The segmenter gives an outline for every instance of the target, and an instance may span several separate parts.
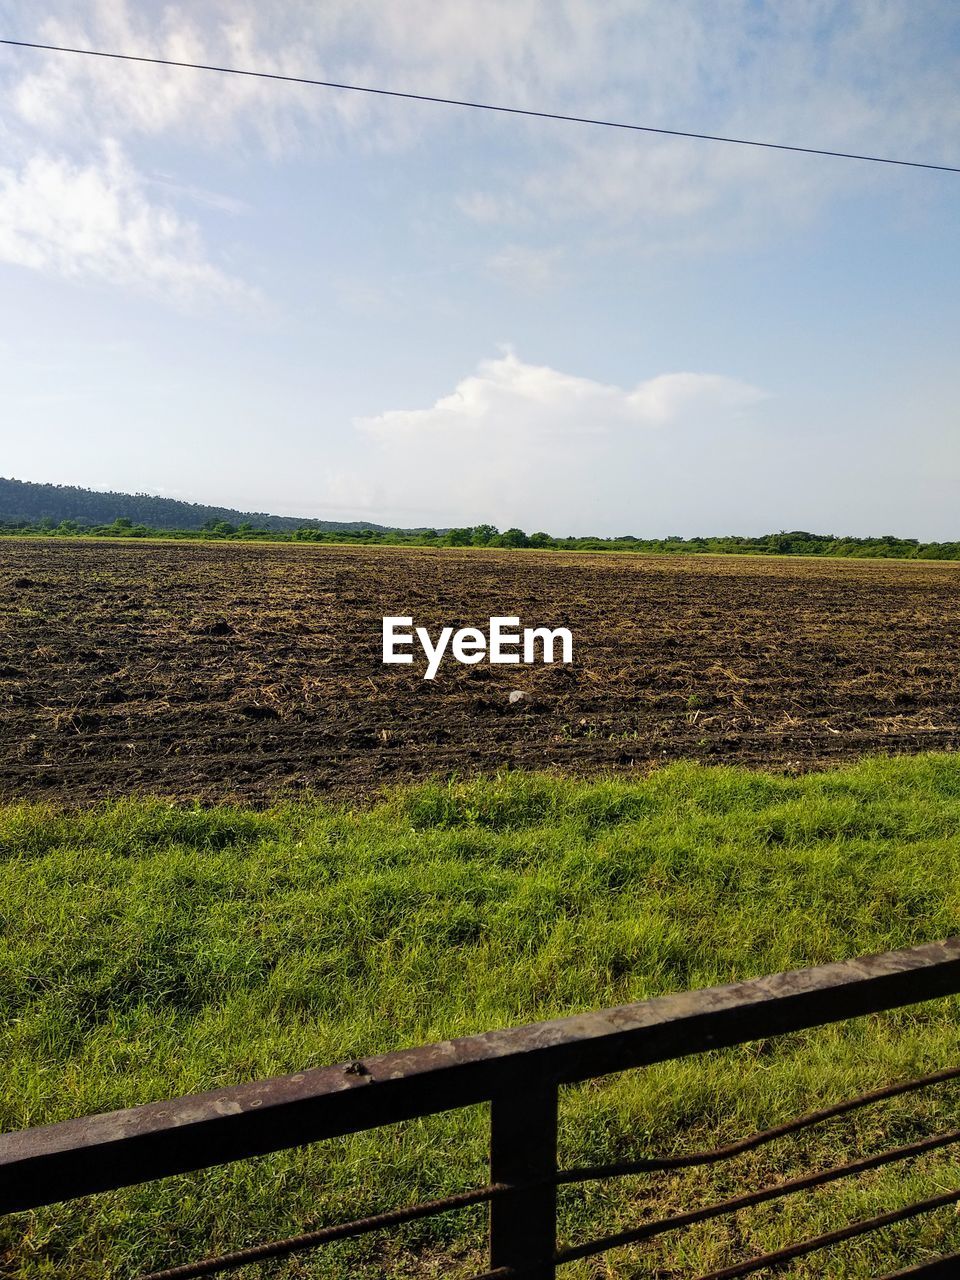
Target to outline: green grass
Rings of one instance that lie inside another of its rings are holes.
[[[678,764],[637,781],[589,783],[526,774],[396,791],[376,806],[348,812],[309,802],[265,811],[183,809],[152,801],[125,802],[70,815],[29,805],[0,809],[0,1003],[2,1014],[0,1129],[10,1130],[459,1035],[939,938],[960,932],[960,760],[931,756],[867,761],[851,769],[797,778]],[[477,1108],[11,1218],[0,1225],[0,1272],[11,1277],[124,1277],[199,1255],[448,1192],[486,1180],[486,1114]],[[640,1071],[563,1092],[562,1162],[576,1163],[705,1147],[888,1081],[958,1061],[958,1002],[953,1000]],[[573,1241],[754,1184],[906,1140],[939,1124],[953,1126],[960,1087],[876,1107],[815,1134],[776,1143],[729,1167],[564,1191],[561,1236]],[[570,1277],[693,1276],[741,1256],[960,1183],[960,1170],[948,1152],[820,1192],[781,1209],[756,1209],[728,1224],[708,1223],[646,1252],[628,1249],[566,1270]],[[420,1261],[430,1274],[464,1275],[481,1260],[482,1210],[408,1228],[389,1244],[379,1238],[237,1273],[245,1278],[411,1275]],[[872,1276],[960,1238],[956,1215],[949,1211],[801,1263],[793,1275]]]

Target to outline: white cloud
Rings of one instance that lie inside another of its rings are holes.
[[[67,133],[76,138],[155,136],[178,134],[195,143],[218,145],[248,127],[275,153],[288,149],[295,136],[295,117],[302,104],[304,90],[252,78],[75,55],[30,52],[18,57],[23,72],[10,97],[19,118],[43,135],[62,140]],[[98,0],[80,22],[66,9],[63,17],[51,16],[39,23],[36,37],[40,42],[189,62],[205,62],[291,75],[304,72],[293,51],[281,56],[256,31],[255,10],[245,5],[210,4],[201,21],[184,6],[169,5],[158,11],[132,6],[125,0]]]
[[[797,5],[795,0],[689,0],[680,6],[649,0],[484,0],[482,17],[474,0],[329,0],[322,6],[299,0],[263,5],[250,0],[211,0],[204,5],[141,6],[126,0],[95,0],[81,17],[63,0],[39,23],[22,0],[23,29],[45,41],[319,78],[745,137],[958,161],[960,106],[955,90],[959,59],[946,53],[954,28],[938,0],[916,0],[908,6],[869,0],[852,7],[833,0]],[[868,165],[506,116],[476,116],[450,108],[256,79],[66,55],[16,53],[11,99],[16,117],[47,140],[173,136],[204,147],[255,146],[276,156],[347,144],[353,150],[410,148],[433,138],[468,136],[475,147],[491,144],[478,173],[449,203],[470,219],[509,226],[578,221],[593,251],[625,227],[651,249],[738,243],[816,215],[830,201],[892,174]]]
[[[33,6],[19,0],[23,29],[47,42],[341,81],[674,127],[800,142],[821,137],[829,147],[858,139],[887,147],[957,152],[947,126],[960,118],[953,87],[957,65],[942,55],[951,30],[940,0],[915,0],[909,5],[869,0],[852,7],[835,0],[797,5],[795,0],[728,0],[691,0],[680,6],[650,0],[484,0],[482,16],[474,0],[397,0],[286,0],[268,5],[249,0],[210,0],[205,4],[135,5],[129,0],[95,0],[78,20],[75,5],[59,1],[36,23]],[[366,136],[372,120],[399,144],[462,123],[463,113],[438,106],[382,101],[334,90],[57,54],[15,53],[14,107],[36,127],[59,131],[89,124],[113,136],[186,131],[190,137],[219,143],[231,130],[251,129],[281,146],[315,140],[318,124],[331,121]],[[536,139],[541,149],[614,149],[623,137],[546,121],[528,124],[506,118],[507,131]]]
[[[515,441],[540,433],[555,438],[595,434],[626,428],[647,428],[680,425],[692,416],[718,419],[740,411],[764,398],[764,393],[746,382],[720,375],[685,372],[658,375],[627,389],[521,361],[509,348],[500,357],[480,362],[477,372],[464,378],[450,394],[438,399],[430,409],[394,410],[356,421],[359,428],[383,440],[420,433],[425,439],[467,433],[473,438],[484,438],[494,434]]]
[[[391,410],[354,424],[377,446],[368,455],[362,486],[365,507],[427,514],[423,518],[461,522],[490,517],[503,523],[541,524],[557,531],[570,511],[590,512],[589,489],[610,493],[610,477],[637,473],[645,484],[656,481],[656,460],[664,451],[662,432],[691,433],[691,441],[716,436],[734,425],[766,395],[748,382],[720,375],[686,372],[662,374],[626,388],[523,362],[510,350],[486,362],[428,409]],[[675,439],[667,447],[674,454],[684,451]],[[345,493],[344,477],[339,478],[338,492]]]
[[[210,0],[205,4],[138,5],[129,0],[97,0],[86,6],[55,0],[40,20],[26,0],[14,1],[22,33],[38,40],[635,122],[840,149],[960,161],[959,57],[950,51],[959,25],[938,0],[864,0],[860,3],[733,0],[604,0],[484,0],[482,16],[475,0],[277,0]],[[253,78],[33,51],[2,54],[12,120],[30,151],[88,155],[105,134],[132,148],[179,143],[221,159],[230,151],[243,159],[315,157],[334,150],[390,152],[437,145],[430,209],[440,222],[445,212],[525,242],[479,253],[488,268],[533,288],[544,287],[557,267],[551,250],[530,241],[539,233],[573,263],[604,254],[639,254],[749,246],[809,222],[837,200],[883,182],[885,196],[901,194],[896,170],[856,163],[445,107]],[[206,205],[228,211],[231,199],[207,191]],[[467,176],[458,165],[467,153],[477,158]],[[910,199],[925,190],[911,173]]]
[[[207,294],[239,301],[252,297],[249,290],[207,261],[197,228],[169,208],[152,204],[144,194],[142,181],[116,143],[106,143],[98,160],[80,164],[59,156],[37,152],[18,170],[0,167],[0,261],[72,279],[95,279],[185,303]]]
[[[37,23],[31,6],[20,0],[25,27],[40,42],[399,89],[445,96],[486,93],[532,104],[538,92],[558,92],[588,61],[597,66],[609,24],[630,7],[625,0],[609,0],[602,17],[593,15],[582,0],[486,0],[482,17],[471,0],[327,0],[323,6],[304,0],[265,5],[249,0],[211,0],[204,5],[139,6],[127,0],[96,0],[79,19],[74,6],[62,2]],[[23,71],[11,95],[16,112],[33,126],[56,133],[85,127],[117,136],[185,131],[192,139],[217,143],[248,129],[278,153],[307,139],[312,147],[325,129],[351,131],[353,143],[404,145],[452,121],[444,107],[392,102],[322,88],[76,56],[33,52],[15,55]]]

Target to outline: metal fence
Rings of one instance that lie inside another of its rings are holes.
[[[638,1242],[960,1143],[960,1130],[937,1132],[911,1143],[655,1220],[646,1220],[629,1230],[557,1249],[557,1188],[562,1185],[716,1163],[871,1104],[960,1078],[957,1065],[850,1099],[711,1151],[592,1167],[557,1169],[557,1124],[559,1087],[612,1073],[788,1033],[960,992],[960,937],[933,944],[456,1040],[0,1136],[0,1215],[33,1208],[480,1103],[490,1103],[490,1182],[458,1194],[152,1273],[141,1280],[178,1280],[224,1273],[253,1262],[279,1258],[479,1203],[489,1204],[489,1269],[476,1280],[553,1280],[562,1264]],[[712,1272],[699,1280],[720,1280],[786,1268],[793,1260],[898,1222],[960,1203],[960,1171],[957,1188]],[[960,1254],[897,1271],[896,1276],[960,1276]]]

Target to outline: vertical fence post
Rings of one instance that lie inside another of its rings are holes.
[[[539,1179],[551,1179],[556,1172],[558,1101],[558,1086],[538,1084],[527,1090],[518,1080],[518,1087],[508,1095],[496,1097],[491,1102],[490,1173],[493,1184],[519,1185],[514,1193],[492,1201],[490,1211],[490,1263],[492,1268],[513,1267],[522,1270],[525,1280],[555,1280],[556,1217],[557,1187],[550,1182],[524,1189],[521,1184]]]

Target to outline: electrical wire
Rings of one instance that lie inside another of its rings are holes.
[[[81,55],[136,63],[204,71],[305,85],[391,98],[423,102],[518,116],[750,147],[960,174],[960,167],[860,153],[849,152],[630,123],[597,118],[493,104],[284,74],[169,59],[0,38],[0,44],[12,47]]]

